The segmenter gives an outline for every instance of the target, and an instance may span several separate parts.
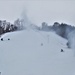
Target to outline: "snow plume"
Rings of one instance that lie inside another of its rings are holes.
[[[75,30],[74,30],[70,32],[68,36],[68,43],[69,47],[73,49],[74,53],[75,56]]]
[[[24,9],[21,15],[21,21],[23,25],[26,29],[30,27],[31,23],[29,20],[29,19],[27,15],[27,11],[25,10]]]

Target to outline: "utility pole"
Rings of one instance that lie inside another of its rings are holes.
[[[48,41],[48,45],[49,43],[49,35],[47,35]]]

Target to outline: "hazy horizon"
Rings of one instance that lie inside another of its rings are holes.
[[[75,25],[75,20],[74,22],[75,16],[75,9],[74,11],[75,5],[75,1],[73,0],[72,1],[66,0],[67,1],[62,0],[58,1],[60,0],[52,0],[54,1],[50,0],[46,0],[48,1],[42,0],[35,0],[35,1],[33,0],[29,1],[31,0],[26,1],[28,0],[21,0],[23,1],[15,0],[17,1],[13,0],[14,1],[10,0],[10,1],[8,0],[4,1],[6,0],[1,1],[3,0],[0,0],[0,18],[1,20],[5,20],[9,21],[13,23],[13,21],[17,19],[18,18],[20,18],[23,11],[25,11],[26,15],[27,14],[29,21],[30,21],[35,24],[38,25],[39,25],[43,22],[47,22],[49,25],[52,24],[57,21],[57,22],[61,23],[61,22],[73,25]]]

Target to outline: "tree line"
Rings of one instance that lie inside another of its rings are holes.
[[[0,35],[5,33],[15,31],[24,29],[23,28],[22,20],[18,19],[14,21],[14,24],[11,23],[6,21],[7,20],[0,20]]]
[[[65,44],[69,47],[67,48],[71,48],[72,42],[72,40],[75,42],[73,38],[75,38],[75,27],[71,25],[65,23],[61,23],[61,24],[57,22],[53,22],[55,23],[53,25],[49,25],[45,22],[44,21],[41,25],[41,27],[39,27],[39,30],[44,31],[53,31],[58,35],[68,40],[67,44]],[[74,42],[73,45],[75,44]]]

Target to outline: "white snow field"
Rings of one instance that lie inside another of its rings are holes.
[[[1,75],[75,75],[75,56],[74,58],[73,50],[67,48],[66,43],[68,41],[60,37],[53,32],[36,31],[34,30],[22,30],[24,31],[19,31],[5,34],[2,36],[4,39],[4,41],[0,41],[0,69]],[[65,50],[63,51],[65,52],[61,52],[61,49]],[[7,39],[10,38],[10,40]],[[44,45],[41,45],[42,44]]]

